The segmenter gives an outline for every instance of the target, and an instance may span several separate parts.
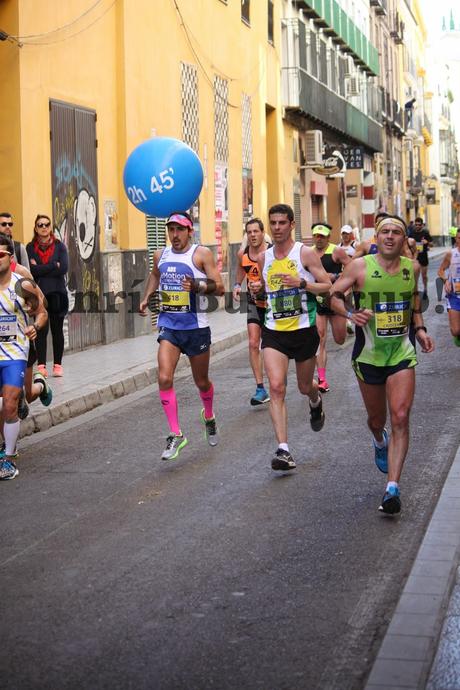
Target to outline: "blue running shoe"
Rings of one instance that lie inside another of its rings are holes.
[[[385,447],[381,449],[377,448],[374,441],[375,459],[375,463],[378,469],[383,473],[388,474],[388,434],[385,428],[382,433],[385,444]]]
[[[396,514],[400,512],[401,508],[400,492],[398,487],[391,486],[385,493],[382,499],[382,501],[378,510],[390,515]]]
[[[0,461],[0,480],[10,480],[15,478],[19,473],[19,471],[14,463],[8,460],[4,459]]]
[[[255,393],[253,397],[251,398],[250,403],[252,406],[256,406],[261,405],[270,401],[270,397],[267,391],[263,388],[257,388]]]

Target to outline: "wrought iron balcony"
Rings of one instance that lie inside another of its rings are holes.
[[[393,26],[390,32],[390,35],[393,39],[397,45],[403,44],[404,40],[404,33],[405,25],[403,21],[402,21],[398,12],[395,12],[393,18]]]
[[[369,117],[323,84],[312,77],[299,67],[283,68],[283,98],[285,107],[289,110],[301,113],[333,129],[349,138],[364,144],[374,151],[382,151],[382,128],[380,124]]]

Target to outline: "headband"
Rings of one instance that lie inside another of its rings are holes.
[[[170,223],[176,223],[180,225],[186,227],[194,229],[193,228],[193,224],[186,216],[181,214],[182,213],[177,213],[169,216],[168,220],[166,222],[166,226]]]
[[[381,219],[378,223],[376,227],[376,234],[378,234],[385,226],[389,225],[393,225],[403,230],[404,234],[406,234],[406,226],[404,222],[400,219],[392,216],[388,216]]]

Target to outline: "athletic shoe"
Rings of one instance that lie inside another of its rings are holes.
[[[379,511],[392,515],[400,512],[401,508],[400,492],[398,487],[389,487],[383,496]]]
[[[0,480],[7,480],[14,479],[19,473],[19,471],[14,463],[8,460],[0,460]]]
[[[285,471],[292,470],[296,468],[296,464],[290,453],[284,449],[278,448],[271,462],[271,466],[273,470],[278,471]]]
[[[311,427],[313,431],[319,431],[323,428],[325,420],[325,414],[323,410],[322,404],[322,400],[321,398],[318,406],[314,408],[310,405],[310,421]]]
[[[330,390],[329,384],[328,383],[326,379],[321,380],[320,378],[318,381],[318,388],[320,392],[329,392]]]
[[[219,441],[218,431],[216,422],[215,417],[209,418],[211,419],[206,419],[204,415],[204,408],[201,411],[201,420],[205,427],[205,437],[209,445],[213,447],[217,445]]]
[[[29,414],[29,407],[27,402],[25,398],[24,389],[22,389],[20,395],[18,405],[18,416],[20,420],[22,420],[26,419]]]
[[[186,446],[188,442],[186,437],[182,435],[170,434],[167,439],[166,447],[162,454],[161,459],[164,460],[171,460],[176,458],[179,454],[182,448]]]
[[[53,376],[56,377],[62,377],[63,375],[63,369],[62,365],[58,364],[54,364],[53,367]]]
[[[39,372],[46,378],[48,377],[48,373],[46,367],[46,365],[41,364],[37,366],[37,371]]]
[[[375,457],[375,463],[378,469],[383,473],[388,474],[388,434],[386,429],[383,429],[382,435],[385,443],[385,447],[380,449],[376,447],[374,439],[373,441],[374,445]]]
[[[47,382],[44,376],[39,372],[35,372],[33,379],[33,383],[40,383],[44,386],[42,392],[39,397],[40,400],[44,406],[49,406],[53,398],[53,394],[51,388]]]
[[[250,403],[252,406],[256,406],[261,405],[270,401],[269,393],[264,388],[257,388],[255,393],[253,397],[251,398]]]

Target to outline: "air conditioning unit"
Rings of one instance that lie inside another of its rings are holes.
[[[307,167],[313,166],[322,165],[323,161],[323,147],[322,130],[310,130],[305,133],[305,159]]]
[[[350,76],[348,80],[347,81],[347,96],[356,96],[360,94],[360,85],[359,78],[356,76]]]

